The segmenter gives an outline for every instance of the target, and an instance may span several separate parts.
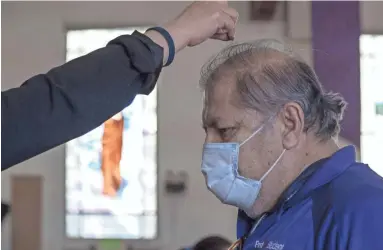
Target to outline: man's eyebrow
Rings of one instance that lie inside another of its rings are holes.
[[[240,125],[243,123],[243,119],[231,121],[231,122],[226,121],[222,118],[218,117],[212,117],[208,119],[203,119],[202,126],[203,129],[212,128],[231,127],[235,127]]]

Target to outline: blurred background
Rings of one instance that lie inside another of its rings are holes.
[[[10,208],[9,213],[2,220],[1,250],[23,250],[116,249],[121,248],[170,250],[193,244],[200,238],[210,234],[218,234],[234,241],[237,210],[221,204],[206,188],[200,169],[201,155],[204,133],[201,127],[202,96],[198,87],[199,71],[204,62],[227,44],[211,40],[199,47],[182,51],[171,66],[163,70],[156,89],[151,95],[136,98],[132,106],[122,111],[114,121],[122,121],[122,154],[118,167],[106,171],[101,164],[103,139],[107,129],[106,124],[81,137],[3,172],[1,178],[2,210]],[[237,42],[265,38],[274,38],[286,41],[315,69],[326,89],[342,93],[349,104],[343,123],[341,145],[352,144],[356,146],[361,160],[383,176],[383,166],[380,156],[383,152],[383,29],[383,2],[334,2],[237,1],[229,3],[241,14],[236,34]],[[2,64],[1,85],[2,91],[17,86],[30,77],[101,47],[117,36],[163,23],[176,16],[189,2],[5,2],[1,3]],[[118,185],[111,185],[112,192],[104,189],[109,177],[112,182],[118,179]],[[119,239],[113,243],[101,239]]]

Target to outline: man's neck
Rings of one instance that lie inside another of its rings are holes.
[[[270,180],[264,185],[260,196],[254,206],[254,217],[262,213],[270,210],[276,203],[284,191],[307,167],[320,160],[332,156],[339,148],[334,140],[331,139],[324,142],[319,140],[315,141],[310,138],[311,144],[302,145],[301,149],[287,158],[289,158],[282,168],[275,172],[274,178],[270,176]]]
[[[312,164],[322,159],[327,158],[331,156],[336,152],[340,149],[339,148],[335,141],[332,139],[330,139],[324,142],[322,141],[316,141],[310,145],[305,145],[304,150],[303,158],[301,159],[301,163],[300,165],[304,166],[303,170]]]

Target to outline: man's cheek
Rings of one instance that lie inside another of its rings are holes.
[[[240,175],[244,177],[250,178],[254,177],[252,175],[253,169],[252,169],[254,162],[254,155],[251,154],[251,152],[248,152],[244,151],[239,154],[239,164],[238,171]]]

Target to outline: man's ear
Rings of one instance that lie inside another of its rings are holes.
[[[285,104],[280,113],[280,117],[282,124],[282,143],[284,148],[288,150],[294,148],[298,145],[300,139],[303,133],[304,125],[304,114],[302,108],[297,103],[293,102],[288,102],[290,103]]]

